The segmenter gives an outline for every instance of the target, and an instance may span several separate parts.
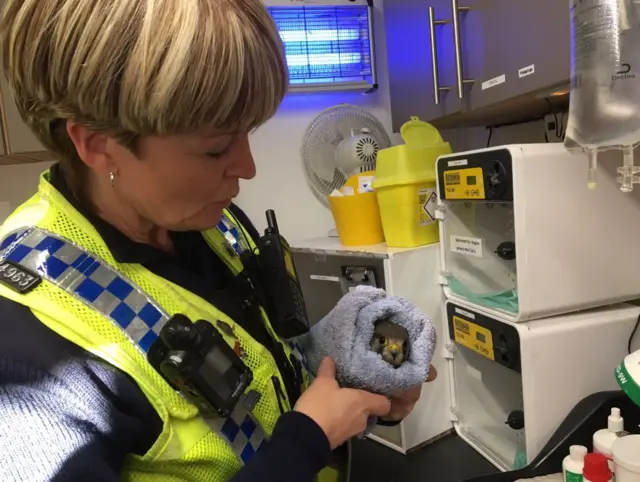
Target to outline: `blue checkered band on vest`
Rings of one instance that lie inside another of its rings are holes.
[[[44,279],[114,322],[145,355],[151,345],[158,337],[169,317],[150,296],[105,262],[68,241],[58,236],[37,228],[16,230],[0,241],[0,263],[7,260],[40,275]],[[210,419],[206,421],[214,431],[224,437],[240,460],[245,464],[267,439],[264,430],[251,412],[244,408],[245,397],[242,397],[229,418]]]
[[[240,255],[246,250],[248,249],[243,236],[240,232],[240,228],[233,223],[223,214],[221,221],[218,224],[217,228],[224,237],[226,241],[236,254]]]
[[[300,362],[302,364],[306,371],[310,370],[307,359],[302,348],[298,342],[294,340],[288,340],[287,343],[292,351],[294,355]]]

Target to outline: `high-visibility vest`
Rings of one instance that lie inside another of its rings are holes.
[[[46,172],[41,178],[38,193],[15,211],[0,228],[0,276],[12,278],[14,284],[27,286],[30,281],[27,269],[42,277],[43,281],[25,294],[0,283],[0,295],[28,307],[41,322],[60,335],[125,372],[138,384],[164,423],[162,432],[147,453],[142,456],[131,454],[126,458],[122,478],[131,481],[228,481],[271,435],[281,411],[278,400],[280,395],[284,411],[292,409],[285,395],[284,382],[271,353],[233,320],[202,298],[150,272],[139,264],[118,264],[96,230],[49,182]],[[182,313],[192,320],[207,320],[224,328],[218,330],[230,346],[241,349],[243,361],[253,372],[254,377],[248,391],[254,390],[262,396],[250,410],[240,404],[229,418],[204,420],[199,414],[198,408],[187,401],[171,387],[147,361],[145,351],[158,336],[159,329],[173,314]],[[206,231],[202,234],[211,248],[236,275],[243,269],[240,259],[230,247],[223,228]],[[287,357],[294,356],[304,363],[299,347],[279,339],[262,311],[266,328],[277,342],[282,344]],[[251,237],[225,212],[225,229],[242,233],[251,250],[256,248]],[[305,371],[303,385],[308,383]]]

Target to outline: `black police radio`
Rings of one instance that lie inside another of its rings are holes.
[[[266,234],[257,241],[258,254],[247,260],[248,270],[254,285],[262,292],[266,311],[272,326],[278,335],[285,339],[301,335],[309,331],[309,323],[301,287],[299,281],[291,248],[287,242],[279,233],[276,217],[273,210],[268,210],[266,214],[267,224]]]
[[[228,417],[252,382],[253,374],[234,350],[230,347],[211,321],[200,320],[194,323],[184,315],[179,314],[172,317],[162,329],[159,337],[152,345],[147,356],[149,362],[163,377],[170,384],[192,403],[197,406],[204,417]],[[310,329],[305,306],[290,246],[279,233],[275,213],[270,210],[266,212],[268,227],[264,236],[257,241],[258,253],[248,251],[242,256],[246,272],[258,300],[268,314],[271,324],[278,335],[285,339],[304,334]],[[254,392],[243,401],[249,411],[261,395]]]

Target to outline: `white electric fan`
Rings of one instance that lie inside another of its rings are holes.
[[[366,111],[348,104],[342,104],[322,111],[310,124],[303,138],[301,154],[308,180],[317,197],[328,206],[327,197],[335,190],[340,189],[351,175],[376,169],[377,151],[391,146],[390,138],[380,121]]]

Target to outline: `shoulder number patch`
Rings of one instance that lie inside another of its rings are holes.
[[[36,288],[41,283],[42,279],[39,275],[19,265],[8,260],[0,261],[0,283],[21,294],[25,294]]]

